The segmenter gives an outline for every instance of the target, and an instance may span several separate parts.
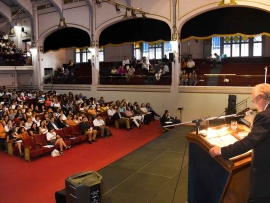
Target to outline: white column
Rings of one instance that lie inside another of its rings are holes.
[[[40,45],[39,46],[38,31],[38,26],[39,28],[38,20],[37,5],[35,4],[33,4],[33,19],[34,27],[33,25],[34,31],[32,32],[34,36],[34,37],[31,38],[36,42],[36,47],[34,50],[34,54],[32,51],[32,61],[34,69],[34,75],[35,75],[33,83],[35,83],[33,84],[39,88],[43,88],[41,86],[43,81],[42,80],[41,74],[40,53],[38,48]]]
[[[91,50],[92,58],[92,86],[97,86],[99,83],[99,54],[98,56],[99,52],[99,48],[98,47],[94,47],[89,50]]]
[[[174,54],[174,63],[172,63],[172,86],[179,86],[179,80],[180,70],[180,66],[178,54],[179,53],[178,46],[178,41],[172,41],[170,42],[172,46],[172,51]]]

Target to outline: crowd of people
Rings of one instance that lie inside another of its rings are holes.
[[[125,56],[122,62],[122,64],[118,69],[114,66],[111,71],[111,75],[114,76],[126,76],[128,82],[135,74],[135,67],[137,67],[137,63],[138,64],[140,68],[138,69],[142,70],[142,75],[153,76],[155,76],[155,80],[158,81],[159,81],[162,75],[168,75],[170,71],[169,70],[168,64],[169,60],[168,61],[166,54],[162,60],[162,61],[166,60],[166,62],[163,62],[158,65],[158,68],[154,67],[153,63],[152,65],[146,57],[142,57],[142,60],[138,62],[137,61],[135,56],[133,57],[131,61]]]
[[[153,109],[149,103],[140,105],[136,102],[132,103],[125,100],[105,103],[103,96],[98,100],[92,97],[88,98],[82,94],[74,95],[70,92],[67,94],[62,94],[58,95],[55,91],[50,91],[46,93],[42,91],[25,91],[7,90],[4,86],[0,91],[0,144],[1,150],[6,150],[8,141],[12,141],[14,145],[18,146],[19,152],[21,156],[23,155],[22,146],[22,140],[26,137],[33,137],[37,134],[46,134],[47,143],[60,146],[60,154],[64,155],[62,150],[71,148],[65,144],[61,137],[55,133],[55,130],[61,129],[79,124],[81,133],[87,135],[89,144],[96,142],[97,130],[99,130],[101,137],[111,136],[112,134],[109,127],[105,124],[107,118],[113,125],[117,122],[119,125],[123,125],[128,132],[134,127],[142,129],[142,125],[147,125],[154,121],[156,117],[160,117]],[[88,121],[92,121],[94,128],[89,125]],[[106,115],[106,119],[101,116],[104,111]]]
[[[7,33],[3,33],[1,37],[0,35],[0,58],[6,61],[12,61],[19,60],[19,63],[25,64],[25,65],[27,64],[27,60],[28,54],[29,53],[26,48],[23,52],[19,47],[18,49],[17,45],[13,42],[15,41],[10,40],[8,35]],[[19,54],[17,58],[15,58],[15,54]]]
[[[181,58],[181,65],[180,82],[179,86],[195,86],[197,83],[198,82],[197,77],[195,65],[195,62],[193,60],[192,55],[189,55],[187,59],[184,57]]]

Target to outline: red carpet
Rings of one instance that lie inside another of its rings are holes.
[[[110,127],[114,137],[104,139],[98,139],[98,142],[91,145],[87,143],[83,143],[73,147],[69,151],[64,151],[65,155],[58,157],[52,157],[48,154],[36,159],[29,163],[23,159],[0,152],[0,203],[35,203],[55,203],[54,192],[65,188],[64,182],[67,177],[76,173],[89,170],[96,171],[108,165],[133,151],[156,138],[162,133],[162,129],[157,129],[159,122],[157,121],[148,125],[144,125],[142,129],[135,128],[131,131],[127,131],[123,129],[117,129]]]

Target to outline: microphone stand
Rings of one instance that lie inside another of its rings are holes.
[[[238,115],[240,114],[230,114],[232,115],[221,116],[213,117],[202,119],[198,119],[194,120],[181,123],[168,125],[162,127],[166,128],[169,127],[173,127],[182,125],[191,123],[195,123],[196,125],[196,134],[199,134],[199,131],[201,122],[206,121],[213,120],[221,118],[233,117],[237,117],[241,115],[242,114]]]

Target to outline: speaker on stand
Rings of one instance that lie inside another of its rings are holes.
[[[236,114],[236,98],[237,100],[236,95],[229,95],[228,102],[228,107],[224,110],[226,111],[226,115],[229,115]],[[225,117],[225,122],[226,124],[230,124],[232,120],[235,120],[235,118],[231,117],[227,117],[226,119]]]

